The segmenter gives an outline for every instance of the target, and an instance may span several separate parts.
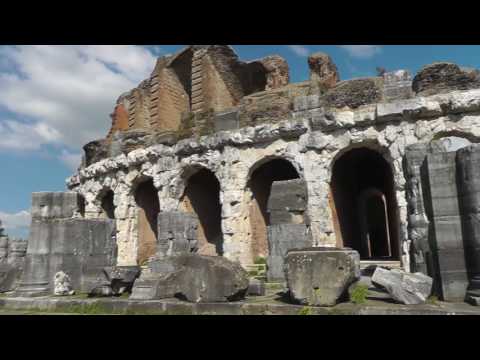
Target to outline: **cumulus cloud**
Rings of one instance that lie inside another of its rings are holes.
[[[57,145],[69,148],[70,152],[65,152],[58,158],[72,167],[79,155],[74,155],[85,143],[105,136],[111,123],[109,115],[113,110],[115,102],[119,95],[135,87],[150,74],[154,67],[156,58],[150,49],[144,47],[128,45],[120,46],[93,45],[89,46],[0,46],[0,106],[16,116],[0,119],[0,149],[36,151],[43,145]],[[160,50],[155,48],[156,56]]]
[[[368,59],[373,57],[378,54],[382,51],[382,47],[378,45],[339,45],[339,47],[347,51],[350,56],[355,58],[364,59]]]
[[[66,150],[62,150],[61,154],[59,158],[70,170],[75,171],[77,170],[80,165],[82,157],[82,153],[72,153]]]
[[[8,231],[9,230],[27,229],[30,227],[31,217],[30,213],[24,210],[16,213],[8,213],[0,211],[0,219],[4,228]]]
[[[310,53],[310,51],[306,46],[300,45],[288,45],[288,48],[298,56],[303,57],[308,57]]]

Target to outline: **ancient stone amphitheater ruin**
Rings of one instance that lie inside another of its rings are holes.
[[[85,157],[77,173],[67,180],[69,190],[81,195],[80,217],[93,220],[111,219],[116,221],[116,266],[144,266],[153,256],[183,251],[226,258],[249,269],[261,259],[266,259],[269,281],[284,280],[284,260],[288,251],[297,248],[349,248],[358,251],[362,267],[373,264],[426,274],[434,278],[440,296],[446,300],[463,300],[467,287],[478,288],[480,271],[479,251],[480,151],[475,144],[480,141],[480,72],[448,63],[437,63],[426,66],[413,76],[406,70],[387,72],[383,76],[342,81],[335,65],[328,55],[318,53],[309,57],[310,80],[299,83],[289,83],[289,66],[280,56],[271,56],[251,62],[242,62],[229,45],[188,46],[175,55],[159,58],[151,76],[136,88],[120,96],[113,110],[111,129],[105,138],[85,145]]]

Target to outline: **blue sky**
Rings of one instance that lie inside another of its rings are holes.
[[[71,175],[78,164],[82,152],[81,148],[86,142],[105,136],[110,124],[109,115],[118,96],[136,86],[151,73],[157,56],[173,53],[185,46],[168,45],[136,46],[0,46],[0,217],[11,236],[27,237],[28,230],[31,193],[35,191],[65,191],[65,178]],[[303,45],[233,45],[241,59],[247,61],[274,54],[280,55],[288,61],[290,68],[291,82],[308,80],[307,56],[311,53],[319,51],[328,53],[337,65],[342,80],[375,75],[375,68],[380,65],[388,70],[407,69],[414,74],[424,65],[437,61],[450,61],[463,66],[480,68],[480,46],[441,46],[419,45],[409,46],[347,45],[341,46]]]

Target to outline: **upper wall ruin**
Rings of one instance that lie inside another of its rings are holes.
[[[134,89],[120,96],[112,114],[112,126],[105,139],[93,141],[85,146],[84,166],[140,148],[145,148],[157,144],[171,145],[182,139],[209,135],[219,131],[232,130],[267,123],[273,123],[294,117],[295,112],[319,107],[333,111],[354,110],[368,105],[392,102],[444,93],[455,90],[466,90],[480,87],[480,74],[478,70],[466,69],[450,63],[435,63],[424,67],[413,79],[408,71],[402,70],[386,73],[381,76],[341,81],[337,68],[329,56],[320,52],[309,56],[310,80],[289,85],[289,68],[287,62],[279,56],[270,56],[250,62],[241,62],[231,46],[219,45],[192,45],[171,56],[159,58],[151,76]]]

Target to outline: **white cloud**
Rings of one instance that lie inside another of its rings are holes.
[[[373,57],[378,54],[382,51],[382,47],[378,45],[339,45],[339,47],[347,51],[349,55],[355,58],[366,59],[372,58]]]
[[[80,151],[81,146],[88,142],[105,136],[111,124],[110,114],[113,110],[117,98],[123,93],[135,87],[143,80],[149,76],[154,67],[156,58],[149,50],[143,47],[130,45],[118,46],[95,45],[87,46],[0,46],[0,59],[3,59],[0,69],[0,105],[15,115],[6,119],[0,118],[0,149],[23,150],[31,151],[39,149],[43,145],[54,145],[65,146],[74,151]],[[59,159],[73,166],[74,157],[64,152]],[[12,120],[13,117],[24,121]]]
[[[31,217],[30,213],[24,210],[16,213],[8,213],[0,211],[0,219],[4,228],[7,230],[25,229],[30,227]]]
[[[70,170],[75,171],[77,170],[80,165],[82,157],[82,153],[70,153],[70,152],[66,150],[62,150],[61,154],[59,158]]]
[[[310,53],[310,48],[309,50],[306,46],[300,45],[288,45],[288,48],[292,51],[298,56],[304,57],[308,57]]]

